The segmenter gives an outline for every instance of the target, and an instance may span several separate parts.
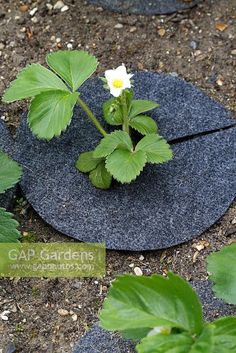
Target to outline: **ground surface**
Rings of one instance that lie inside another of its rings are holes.
[[[65,0],[64,3],[70,8],[66,11],[49,10],[45,3],[55,4],[55,1],[28,1],[0,0],[0,95],[18,71],[28,63],[37,62],[44,63],[45,53],[51,50],[70,47],[87,49],[98,57],[100,62],[99,73],[103,73],[105,69],[115,67],[124,62],[131,70],[151,70],[157,72],[174,72],[204,90],[209,95],[222,103],[231,110],[235,112],[235,90],[236,46],[235,37],[236,7],[235,0],[206,0],[202,5],[184,13],[167,16],[155,17],[132,16],[115,14],[88,5],[82,0]],[[73,345],[96,319],[98,311],[106,294],[111,279],[119,273],[132,272],[135,266],[140,267],[145,275],[156,272],[162,273],[170,269],[189,279],[199,280],[207,278],[205,263],[207,254],[235,240],[236,234],[236,205],[234,203],[218,223],[193,242],[164,251],[141,253],[107,252],[107,276],[103,279],[79,279],[67,280],[63,279],[47,280],[26,279],[0,280],[0,315],[5,309],[10,311],[7,322],[0,319],[0,353],[10,341],[16,342],[17,352],[32,353],[70,353]],[[20,200],[16,205],[14,212],[19,220],[26,239],[48,242],[71,240],[59,234],[40,220],[30,206]],[[0,114],[4,117],[13,133],[26,106],[24,102],[8,105],[0,104]],[[70,313],[64,317],[58,315],[58,309],[67,309]],[[36,7],[38,10],[33,17],[28,12]]]

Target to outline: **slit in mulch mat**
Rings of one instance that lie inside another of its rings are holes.
[[[174,159],[168,163],[159,166],[149,165],[134,183],[122,185],[115,182],[110,190],[106,191],[97,189],[91,185],[87,176],[76,170],[75,163],[80,153],[94,148],[99,141],[100,135],[92,125],[88,126],[87,117],[79,108],[75,110],[72,124],[60,138],[55,138],[49,142],[41,141],[34,137],[28,127],[25,115],[18,130],[15,158],[24,166],[24,175],[20,185],[24,194],[32,206],[45,221],[59,231],[69,236],[85,242],[105,242],[108,249],[140,251],[167,248],[187,241],[201,234],[219,219],[225,212],[235,197],[235,180],[236,164],[234,158],[236,135],[235,121],[224,107],[211,99],[191,84],[170,75],[160,75],[152,73],[136,73],[134,77],[135,96],[139,99],[144,97],[160,103],[160,108],[153,111],[151,115],[157,122],[160,134],[171,142],[174,152]],[[81,96],[97,116],[101,117],[101,103],[110,96],[105,92],[99,78],[85,83],[81,91]]]
[[[164,14],[168,14],[189,9],[200,3],[203,0],[143,0],[89,0],[89,3],[95,5],[100,6],[106,9],[117,12],[125,12],[133,14],[149,15]]]

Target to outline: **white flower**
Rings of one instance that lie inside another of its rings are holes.
[[[130,80],[133,75],[131,74],[127,74],[127,72],[126,68],[123,63],[122,65],[113,70],[109,70],[105,71],[105,77],[107,81],[107,83],[110,89],[110,93],[115,97],[119,97],[124,89],[129,88],[131,88],[131,84]]]

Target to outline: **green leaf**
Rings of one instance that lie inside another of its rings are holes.
[[[103,103],[103,113],[105,121],[109,124],[115,126],[122,125],[123,121],[122,113],[119,100],[116,98],[111,98]]]
[[[98,188],[103,189],[109,189],[112,181],[112,177],[110,173],[106,170],[104,161],[101,161],[94,170],[90,172],[89,177],[90,180],[92,184],[93,185]]]
[[[17,242],[21,235],[17,228],[19,224],[14,218],[13,220],[13,215],[2,208],[0,208],[0,243],[13,243]]]
[[[90,172],[90,171],[94,170],[101,161],[103,159],[99,158],[94,158],[93,154],[94,152],[95,151],[91,151],[87,152],[81,153],[76,163],[76,168],[80,171],[84,173]]]
[[[213,345],[213,339],[212,330],[213,330],[210,326],[206,326],[200,336],[194,339],[192,337],[189,333],[172,334],[168,335],[162,334],[158,334],[153,336],[149,336],[143,339],[137,347],[137,352],[140,353],[212,353]]]
[[[22,173],[22,169],[20,165],[9,157],[8,155],[1,151],[0,152],[0,193],[3,193],[8,189],[12,187],[18,182],[21,177]]]
[[[213,353],[229,353],[236,352],[236,317],[224,317],[219,319],[212,322],[212,324],[214,328],[213,335],[214,333],[214,341],[215,345],[214,348]]]
[[[164,138],[156,134],[149,134],[144,137],[139,142],[136,146],[136,151],[140,151],[140,150],[145,152],[147,156],[147,162],[150,163],[163,163],[172,159],[173,157],[173,153],[170,146]]]
[[[160,334],[153,336],[149,336],[143,339],[140,344],[136,347],[138,353],[186,353],[190,352],[191,347],[193,343],[193,339],[190,335],[186,333],[181,333],[183,334],[178,334],[166,335]],[[203,352],[206,353],[208,352]]]
[[[156,134],[157,132],[157,125],[155,121],[150,117],[143,115],[138,115],[130,121],[130,126],[134,129],[136,130],[143,135],[152,134]]]
[[[19,73],[16,79],[12,82],[10,86],[5,92],[3,96],[3,102],[12,102],[30,97],[34,97],[39,94],[46,91],[58,90],[63,91],[69,91],[67,87],[60,78],[59,78],[52,72],[46,68],[41,65],[35,64],[29,65]]]
[[[96,148],[94,152],[94,157],[97,158],[105,157],[112,153],[115,149],[120,148],[126,149],[131,151],[133,147],[131,139],[128,133],[121,130],[116,130],[110,134],[106,135],[100,142],[98,146]]]
[[[232,244],[224,247],[220,252],[213,253],[209,256],[207,260],[208,264],[207,269],[210,274],[210,280],[216,284],[212,287],[217,297],[224,299],[227,303],[232,304],[236,304],[236,271],[233,269],[236,269],[236,244]]]
[[[96,58],[88,53],[84,51],[72,50],[74,51],[58,51],[47,55],[47,62],[50,67],[63,79],[64,79],[74,92],[95,72],[98,64],[98,62]]]
[[[154,328],[159,326],[179,328],[190,332],[198,334],[202,331],[203,325],[202,308],[196,293],[188,283],[173,273],[169,273],[167,278],[160,275],[155,275],[148,277],[127,275],[119,277],[113,283],[107,298],[104,303],[104,307],[100,316],[102,327],[109,330],[116,331],[114,330],[122,331],[140,328]]]
[[[131,104],[131,107],[129,117],[131,119],[143,113],[154,109],[160,106],[155,102],[147,100],[133,100]]]
[[[28,116],[29,125],[34,134],[39,138],[49,140],[55,136],[59,136],[66,128],[70,124],[73,113],[74,104],[75,105],[79,95],[78,93],[73,93],[58,91],[53,91],[49,92],[42,93],[34,98],[31,104]]]
[[[121,332],[122,336],[127,339],[138,340],[140,340],[146,336],[150,332],[150,328],[140,328],[136,329],[129,329]]]
[[[106,168],[115,179],[122,183],[129,183],[137,177],[143,169],[146,163],[146,156],[144,152],[140,151],[134,152],[127,150],[121,149],[117,149],[111,154],[106,158]]]

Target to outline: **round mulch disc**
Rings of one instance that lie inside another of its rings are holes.
[[[89,0],[90,4],[101,6],[107,9],[117,12],[125,12],[133,14],[149,15],[164,14],[168,14],[176,12],[185,10],[191,8],[201,2],[201,0],[188,0],[190,1],[182,0],[124,0]]]
[[[12,155],[13,151],[13,140],[10,134],[10,133],[2,120],[0,118],[0,150],[11,155]],[[1,194],[0,197],[0,207],[7,208],[10,206],[12,200],[13,194],[13,190],[10,190],[5,193],[6,194]]]
[[[135,346],[131,341],[125,340],[119,335],[115,333],[108,332],[99,327],[97,323],[85,335],[79,342],[74,349],[73,353],[135,353]],[[202,282],[193,282],[192,285],[196,290],[203,304],[204,308],[204,315],[206,320],[210,321],[218,318],[221,316],[236,316],[236,306],[226,304],[222,301],[213,297],[213,293],[211,288],[211,284],[207,282]]]
[[[106,191],[97,189],[90,184],[88,176],[76,170],[75,163],[80,153],[94,148],[100,140],[100,135],[81,110],[76,108],[72,124],[60,138],[56,138],[49,142],[41,141],[34,137],[28,127],[24,116],[18,132],[15,158],[24,166],[25,171],[21,184],[22,189],[29,202],[44,220],[62,233],[86,242],[106,242],[106,248],[138,251],[164,248],[179,244],[198,236],[221,217],[235,197],[235,180],[236,164],[233,159],[236,130],[233,126],[234,122],[227,111],[193,86],[171,76],[146,73],[135,74],[135,96],[139,98],[143,97],[157,101],[162,106],[151,114],[158,124],[160,133],[172,142],[175,157],[171,162],[161,165],[148,165],[135,182],[123,185],[114,182],[112,188]],[[81,94],[97,116],[101,116],[101,102],[110,95],[105,92],[99,80],[91,80],[84,85]],[[224,131],[214,131],[225,127]]]

